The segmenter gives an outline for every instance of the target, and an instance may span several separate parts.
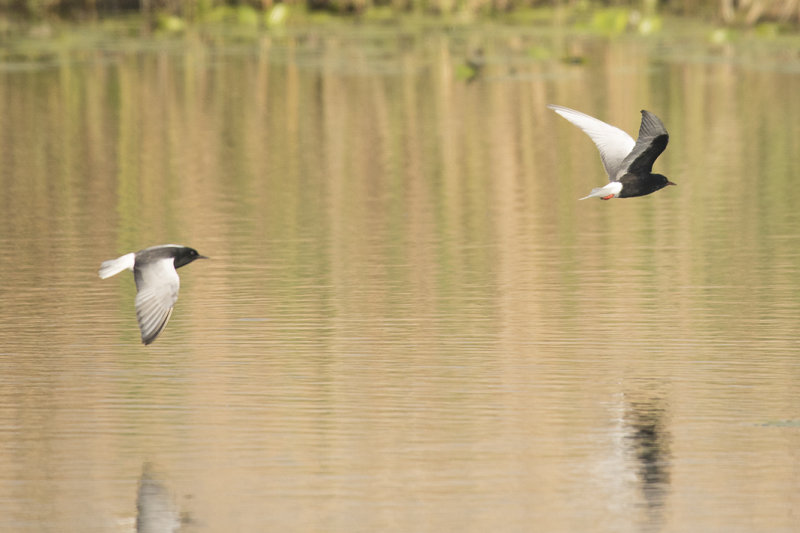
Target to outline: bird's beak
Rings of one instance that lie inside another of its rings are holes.
[[[676,186],[677,184],[670,181],[667,181],[667,185],[669,185]]]
[[[198,255],[196,259],[210,259],[209,257],[201,255]]]

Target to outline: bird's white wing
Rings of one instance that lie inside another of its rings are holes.
[[[635,141],[630,135],[618,128],[578,111],[558,105],[549,104],[547,107],[553,110],[567,120],[578,127],[591,138],[597,147],[610,181],[618,179],[617,175],[625,158],[635,146]]]
[[[168,257],[147,263],[144,267],[137,266],[133,269],[137,287],[136,306],[138,323],[141,331],[142,342],[149,345],[166,326],[178,297],[180,282],[179,277],[174,267],[174,258]]]

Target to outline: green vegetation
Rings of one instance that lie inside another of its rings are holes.
[[[640,33],[654,33],[660,28],[660,15],[674,15],[698,18],[731,26],[753,27],[766,23],[764,31],[775,32],[796,27],[800,21],[800,3],[795,0],[753,0],[738,2],[734,0],[624,0],[612,1],[572,0],[282,0],[133,0],[0,0],[0,25],[7,25],[9,20],[38,21],[53,19],[95,20],[139,12],[151,28],[181,31],[188,24],[231,23],[249,27],[276,27],[295,22],[319,21],[327,16],[343,16],[369,20],[390,21],[408,15],[423,15],[468,20],[490,17],[526,22],[549,21],[556,17],[579,25],[584,24],[608,33],[620,33],[634,26]]]

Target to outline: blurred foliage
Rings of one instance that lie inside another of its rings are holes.
[[[223,21],[252,27],[261,26],[272,27],[286,24],[291,13],[326,13],[361,17],[377,20],[390,20],[394,17],[408,13],[464,17],[487,16],[511,17],[520,22],[550,20],[556,17],[570,19],[578,25],[585,25],[602,33],[618,34],[631,29],[645,34],[656,32],[660,27],[660,15],[676,15],[697,17],[730,26],[758,27],[769,34],[800,24],[800,3],[796,0],[750,0],[744,3],[733,0],[609,0],[603,1],[581,0],[282,0],[97,0],[0,0],[0,18],[7,17],[30,20],[41,20],[52,17],[79,19],[90,19],[140,12],[155,26],[173,31],[188,22]]]

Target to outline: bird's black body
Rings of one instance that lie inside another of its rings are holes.
[[[668,132],[658,117],[654,114],[646,110],[641,110],[642,120],[638,139],[633,150],[623,161],[623,165],[630,161],[626,174],[617,180],[624,185],[617,197],[622,198],[642,196],[650,194],[670,185],[675,185],[661,174],[653,174],[652,169],[654,162],[667,146],[669,138]]]
[[[643,196],[653,193],[669,185],[675,185],[664,176],[660,174],[635,175],[630,173],[623,176],[619,181],[624,185],[617,198],[623,198]]]

